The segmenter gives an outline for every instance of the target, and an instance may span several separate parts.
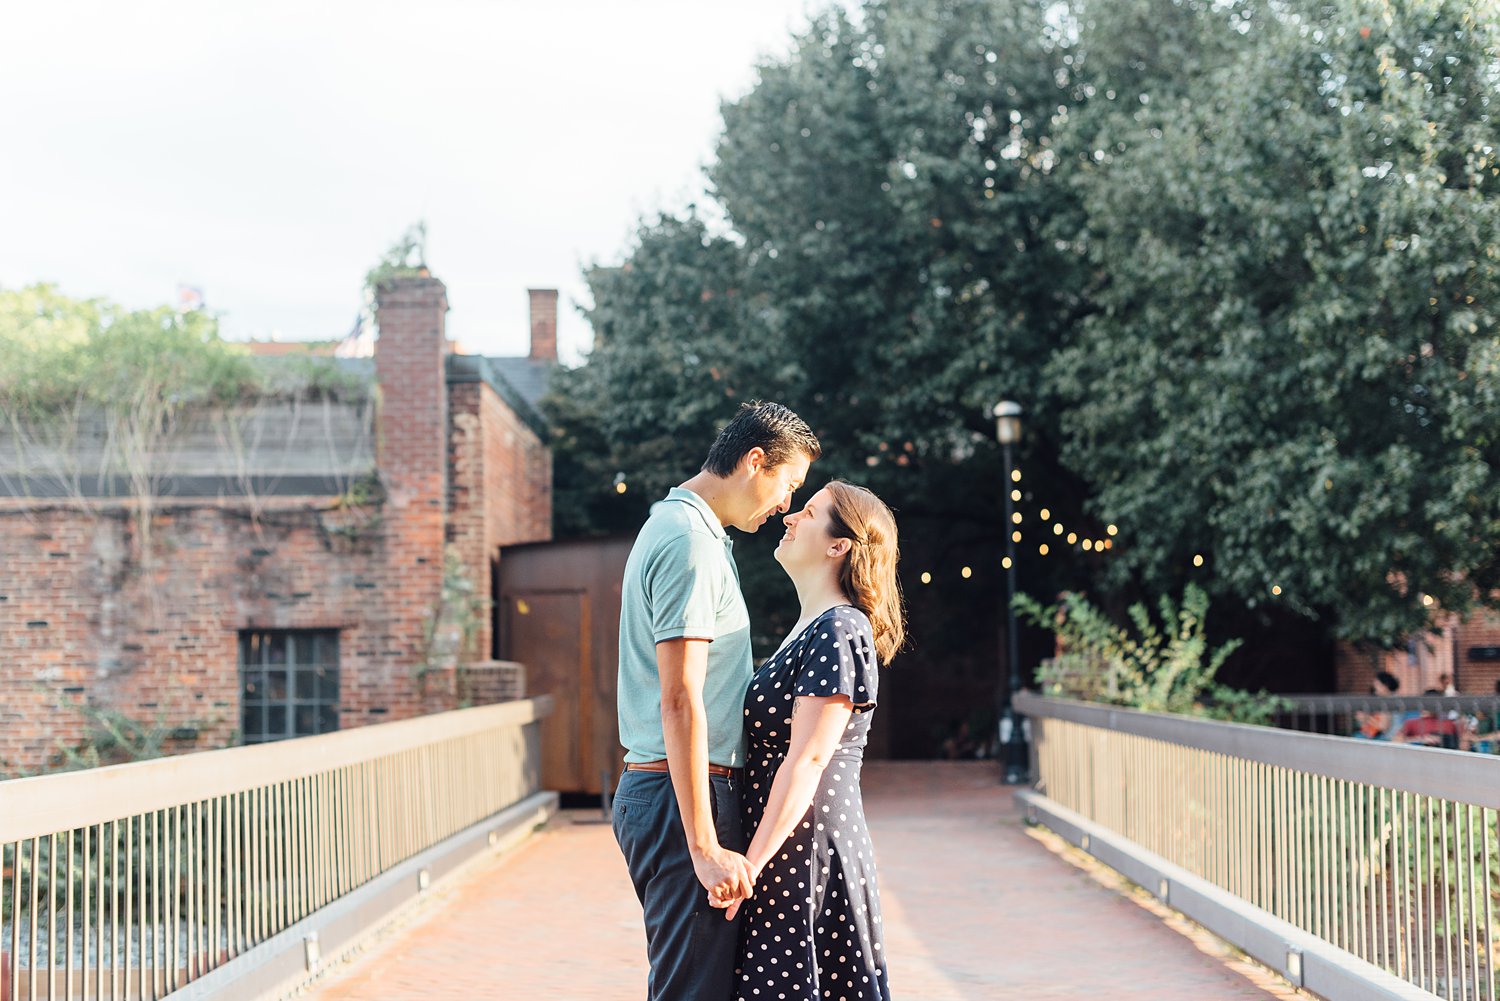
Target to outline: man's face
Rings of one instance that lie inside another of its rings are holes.
[[[740,530],[752,533],[758,530],[772,515],[784,513],[790,509],[792,496],[805,480],[810,464],[809,458],[803,453],[775,467],[767,468],[762,466],[752,474],[750,484],[750,498],[751,502],[746,520],[736,525]]]

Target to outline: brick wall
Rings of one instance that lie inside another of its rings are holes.
[[[261,496],[252,506],[228,498],[160,506],[152,520],[150,552],[142,552],[133,512],[120,502],[43,504],[21,498],[0,498],[0,772],[33,771],[54,764],[60,748],[83,740],[86,717],[73,706],[86,700],[147,724],[198,730],[167,742],[167,751],[183,751],[229,743],[240,728],[238,637],[246,629],[332,629],[340,633],[340,726],[348,727],[457,707],[460,698],[490,701],[514,689],[515,671],[474,672],[471,694],[453,662],[427,664],[435,611],[441,601],[445,543],[458,545],[483,596],[490,588],[489,562],[502,545],[551,537],[551,457],[536,433],[516,416],[488,384],[447,382],[444,320],[447,304],[443,283],[425,276],[384,282],[377,295],[378,474],[382,490],[360,506],[329,496]],[[472,656],[485,660],[490,652],[487,632]]]
[[[430,706],[413,672],[429,607],[409,600],[405,568],[389,559],[385,531],[378,523],[365,538],[330,530],[332,516],[303,505],[265,511],[259,521],[229,507],[164,509],[154,521],[151,557],[143,559],[130,518],[123,512],[92,513],[73,509],[0,511],[0,757],[8,771],[44,768],[62,744],[75,745],[84,737],[85,716],[68,706],[85,698],[146,724],[200,729],[195,739],[167,741],[169,751],[228,744],[239,730],[238,635],[245,628],[340,630],[340,725],[346,727],[416,715]]]
[[[451,479],[449,540],[457,547],[476,592],[487,601],[493,601],[491,568],[503,546],[551,539],[552,479],[551,453],[534,430],[514,413],[488,384],[472,381],[451,386],[452,424],[450,442]],[[476,656],[490,657],[492,645],[491,617],[486,615],[474,643]]]
[[[1340,642],[1335,655],[1339,692],[1369,692],[1377,671],[1384,670],[1399,678],[1402,694],[1419,694],[1425,689],[1437,686],[1438,674],[1451,673],[1460,692],[1467,694],[1495,694],[1500,675],[1500,661],[1478,661],[1470,659],[1469,649],[1480,646],[1500,647],[1500,612],[1476,611],[1466,621],[1450,614],[1438,619],[1439,631],[1420,638],[1414,656],[1405,647],[1390,651]]]

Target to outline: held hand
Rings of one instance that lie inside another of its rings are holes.
[[[744,855],[715,846],[705,852],[693,854],[693,863],[696,876],[709,893],[710,901],[721,901],[716,906],[727,906],[734,901],[752,896],[754,887],[754,872]]]
[[[733,921],[742,904],[747,897],[718,897],[711,890],[708,895],[708,902],[710,906],[725,911],[725,920]],[[759,878],[760,868],[751,864],[750,880],[753,888]]]

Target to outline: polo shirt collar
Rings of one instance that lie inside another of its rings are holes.
[[[711,531],[718,537],[722,539],[729,539],[728,535],[720,521],[711,508],[704,499],[693,491],[680,487],[673,487],[669,491],[665,499],[669,501],[679,501],[687,504],[697,511]]]

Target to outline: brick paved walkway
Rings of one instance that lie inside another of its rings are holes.
[[[878,854],[892,988],[898,1001],[1109,998],[1113,1001],[1221,1001],[1296,997],[1289,988],[1231,954],[1208,936],[1112,887],[1119,884],[1086,860],[1076,865],[1055,839],[1026,831],[992,763],[874,763],[867,766],[865,785],[871,832]],[[317,1001],[525,1001],[550,998],[637,1001],[645,995],[644,939],[637,905],[608,825],[599,823],[597,811],[566,814],[510,855],[482,862],[453,885],[436,887],[429,901],[359,959],[331,973],[309,993]]]

